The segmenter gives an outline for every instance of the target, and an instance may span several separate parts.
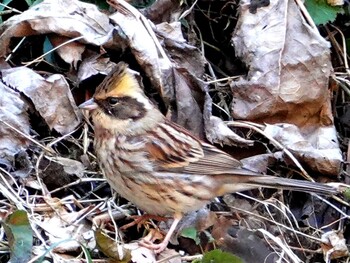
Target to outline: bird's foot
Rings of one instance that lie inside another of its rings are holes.
[[[170,241],[168,241],[164,239],[161,243],[157,244],[153,243],[153,241],[152,240],[148,240],[144,238],[140,242],[139,240],[139,245],[147,248],[152,250],[157,254],[162,252],[167,246],[169,242]]]
[[[124,231],[125,230],[135,225],[137,225],[137,229],[139,230],[139,229],[147,220],[152,219],[159,221],[164,221],[168,219],[169,218],[154,215],[146,214],[145,214],[140,216],[136,215],[130,216],[130,217],[135,220],[131,222],[120,227],[120,230]]]

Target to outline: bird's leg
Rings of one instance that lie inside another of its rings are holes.
[[[169,242],[171,237],[177,226],[182,217],[182,214],[176,213],[174,216],[174,220],[168,232],[163,240],[160,244],[155,244],[151,241],[143,239],[139,242],[139,245],[154,250],[155,253],[159,253],[163,251],[167,246]]]
[[[136,215],[130,216],[130,217],[135,220],[131,222],[120,227],[120,230],[125,230],[135,225],[137,225],[137,229],[139,229],[141,225],[142,224],[146,221],[150,219],[153,219],[159,221],[164,221],[168,219],[165,217],[157,216],[155,215],[145,214],[140,216]]]

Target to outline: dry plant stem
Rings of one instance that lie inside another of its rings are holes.
[[[84,36],[81,36],[74,38],[67,41],[55,47],[42,55],[31,61],[27,63],[24,63],[25,66],[28,67],[33,64],[39,62],[47,55],[58,49],[63,46],[70,43],[84,38]]]
[[[192,256],[185,256],[181,257],[181,261],[191,262],[197,259],[199,260],[203,258],[203,255],[194,255]],[[162,263],[165,261],[158,261],[160,262],[156,262],[158,263]]]
[[[232,206],[228,206],[233,209],[249,215],[266,221],[272,224],[274,224],[294,233],[312,240],[316,241],[320,243],[323,241],[319,238],[313,237],[315,236],[308,235],[304,233],[289,227],[283,224],[265,217],[254,213],[237,207]],[[232,214],[230,213],[226,212],[230,215]]]
[[[220,106],[213,103],[213,105],[214,105],[224,112],[229,118],[230,116],[229,112],[230,112],[229,108],[225,101],[226,100],[222,97],[222,93],[220,92],[218,92],[218,96],[220,97],[221,101],[224,105],[223,104],[224,108],[220,107]],[[216,76],[214,71],[210,63],[208,63],[208,68],[210,73],[212,77],[216,79]],[[215,81],[214,83],[216,90],[219,90],[217,86],[217,84]]]
[[[154,263],[165,263],[172,262],[171,259],[179,258],[180,260],[180,256],[181,258],[181,262],[189,261],[191,260],[186,260],[182,257],[179,255],[181,254],[174,254],[176,255],[172,255],[164,258],[160,260],[158,260]],[[197,258],[193,258],[191,261],[191,262],[195,259]]]
[[[337,76],[334,78],[346,94],[350,97],[350,91],[349,87],[350,85],[350,81],[345,78],[340,77],[338,76]],[[346,83],[347,85],[347,86],[345,85]]]
[[[0,171],[0,177],[3,182],[3,183],[0,184],[0,192],[8,199],[13,203],[15,204],[18,209],[20,209],[24,210],[24,208],[26,205],[26,204],[18,195],[12,188],[8,183],[3,176],[3,175]],[[2,167],[1,170],[3,171]]]
[[[196,0],[191,6],[189,9],[185,10],[181,16],[180,16],[178,20],[180,21],[180,20],[184,18],[189,14],[191,13],[196,4],[197,4],[198,0]]]
[[[49,153],[54,154],[56,153],[52,150],[52,149],[45,146],[40,143],[29,136],[30,135],[25,134],[11,125],[6,122],[2,120],[0,120],[0,122],[4,124],[11,129],[22,136],[35,144],[41,148]]]
[[[318,32],[317,26],[315,24],[312,18],[309,13],[305,7],[304,3],[300,0],[295,0],[296,3],[299,7],[305,18],[311,27],[317,32]]]
[[[283,151],[295,164],[300,170],[304,178],[310,181],[314,182],[314,180],[306,171],[302,166],[299,161],[295,158],[293,154],[281,144],[273,138],[265,133],[264,131],[259,128],[256,127],[255,124],[249,122],[229,121],[230,122],[226,122],[228,126],[240,127],[245,128],[252,129],[257,132],[265,136],[272,143],[277,147]]]
[[[314,194],[314,196],[326,203],[343,216],[347,218],[350,218],[350,216],[345,213],[340,209],[331,203],[327,200],[320,196],[316,194]],[[333,199],[342,204],[348,207],[350,206],[350,204],[344,200],[336,196],[332,196]],[[344,187],[349,188],[349,186],[348,185],[344,185]],[[344,184],[340,184],[338,185],[342,185]]]
[[[226,78],[216,79],[204,82],[207,84],[211,84],[219,82],[227,81],[231,81],[237,79],[241,77],[243,77],[243,75],[237,75],[239,76],[224,77]]]
[[[11,58],[12,56],[22,44],[26,38],[27,37],[23,37],[13,50],[11,52],[7,58],[5,60],[7,63]]]
[[[82,127],[82,124],[79,125],[72,131],[58,138],[57,138],[49,143],[46,145],[51,148],[54,145],[66,138],[70,136]]]
[[[103,213],[93,217],[92,221],[94,226],[98,227],[102,225],[105,221],[106,222],[110,221],[111,215],[114,219],[115,220],[119,220],[125,218],[125,213],[123,213],[119,211],[112,211],[112,214],[108,213]]]
[[[339,29],[335,26],[331,24],[329,25],[331,26],[338,31],[341,36],[342,40],[343,52],[343,57],[346,73],[347,71],[348,76],[350,76],[350,72],[347,56],[346,40],[344,36],[344,35],[340,29]]]
[[[280,228],[280,227],[276,222],[273,217],[269,209],[269,205],[280,211],[284,216],[293,230],[292,233],[294,233],[298,243],[301,244],[301,243],[297,234],[295,231],[299,231],[299,226],[297,221],[294,215],[286,205],[278,200],[276,200],[280,205],[280,207],[267,200],[265,201],[261,201],[252,197],[246,195],[241,193],[237,193],[237,194],[246,198],[254,201],[263,205],[264,205],[265,209],[271,217],[271,221],[276,223],[277,226],[282,237],[283,237],[283,232]],[[293,224],[290,219],[290,217],[292,218],[294,223],[298,230],[293,229]],[[284,211],[286,209],[287,213]],[[289,228],[288,226],[285,227]]]
[[[66,189],[72,186],[77,185],[84,182],[95,182],[97,181],[104,182],[107,180],[103,178],[81,178],[73,182],[60,187],[53,190],[48,193],[51,194],[52,194],[56,192],[60,191],[64,189]]]
[[[260,232],[265,236],[266,236],[270,239],[274,241],[281,249],[282,247],[283,252],[285,252],[292,261],[293,262],[297,263],[301,263],[302,262],[291,250],[288,245],[284,244],[280,238],[275,236],[268,232],[264,229],[256,229]]]
[[[0,3],[0,7],[1,6],[10,10],[19,14],[23,13],[22,12],[12,7],[10,7],[2,3]]]
[[[40,170],[39,167],[41,161],[44,156],[44,152],[41,152],[41,153],[38,158],[35,166],[36,177],[42,192],[44,196],[51,196],[49,192],[45,186],[44,185],[41,178],[40,179],[39,170]]]

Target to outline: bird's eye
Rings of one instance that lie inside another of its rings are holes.
[[[108,103],[111,105],[114,105],[118,103],[118,98],[113,97],[109,97],[108,99]]]

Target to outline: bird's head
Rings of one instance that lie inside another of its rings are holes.
[[[92,118],[95,128],[112,129],[117,133],[132,133],[130,134],[141,132],[149,127],[153,127],[154,123],[160,120],[164,117],[145,95],[138,81],[132,72],[125,63],[119,62],[97,88],[93,97],[79,106],[79,108],[92,111]]]

